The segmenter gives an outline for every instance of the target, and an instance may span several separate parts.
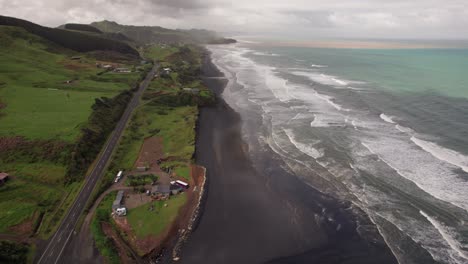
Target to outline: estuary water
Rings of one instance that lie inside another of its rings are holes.
[[[253,43],[240,43],[226,46],[209,46],[213,61],[230,81],[222,95],[227,103],[239,113],[243,121],[243,137],[250,147],[249,152],[254,163],[262,145],[271,149],[288,164],[288,169],[306,184],[328,195],[350,202],[368,215],[400,263],[468,263],[468,49],[336,49],[293,47],[278,47]],[[250,125],[249,119],[262,118],[262,127]],[[358,228],[358,233],[366,233]]]

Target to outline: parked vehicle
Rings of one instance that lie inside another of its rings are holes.
[[[117,173],[114,183],[115,181],[115,183],[119,182],[119,181],[121,178],[123,174],[123,171],[122,170]]]

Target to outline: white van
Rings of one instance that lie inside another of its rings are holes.
[[[116,214],[120,216],[125,216],[127,213],[127,209],[124,207],[120,208],[117,208],[116,210]]]

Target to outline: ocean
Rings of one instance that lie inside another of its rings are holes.
[[[230,81],[223,93],[224,100],[241,116],[243,136],[254,164],[262,148],[269,148],[287,164],[287,169],[307,185],[338,200],[347,201],[367,214],[397,259],[399,263],[468,263],[468,49],[364,49],[289,47],[242,42],[234,45],[209,46],[214,63]],[[357,224],[357,231],[364,236],[366,231]],[[262,127],[250,120],[262,119]]]

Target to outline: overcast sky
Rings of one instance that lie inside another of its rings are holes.
[[[338,37],[353,38],[468,38],[468,0],[284,0],[280,1],[274,0],[0,0],[0,14],[22,18],[47,26],[57,26],[66,22],[85,23],[107,19],[123,24],[146,25],[158,25],[170,28],[205,28],[225,32],[232,32],[240,34],[259,34],[263,35],[295,37],[307,39]]]

